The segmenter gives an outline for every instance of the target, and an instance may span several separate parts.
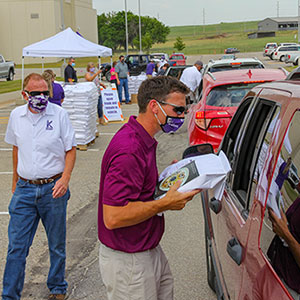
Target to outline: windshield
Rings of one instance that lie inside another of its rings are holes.
[[[219,86],[212,89],[207,97],[206,101],[206,105],[212,106],[225,107],[233,107],[238,106],[241,101],[250,89],[259,84],[260,83],[253,83],[249,84],[239,83],[241,84],[227,85]]]
[[[223,65],[217,66],[219,65],[213,66],[208,70],[208,71],[212,73],[222,71],[226,71],[234,69],[261,69],[265,67],[261,64],[257,63],[253,63],[249,64],[244,63],[242,64],[227,65]]]

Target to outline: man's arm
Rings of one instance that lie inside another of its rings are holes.
[[[13,145],[13,151],[12,155],[13,163],[13,170],[12,187],[12,193],[14,193],[16,188],[16,186],[18,179],[17,169],[18,159],[18,147]]]
[[[105,226],[110,230],[125,227],[131,226],[142,222],[152,217],[161,212],[168,210],[180,210],[184,208],[187,202],[191,200],[195,195],[202,190],[196,190],[188,192],[181,193],[176,190],[180,187],[180,182],[177,182],[167,193],[164,197],[158,200],[149,201],[145,202],[139,201],[130,202],[125,206],[115,206],[103,205],[103,217]]]
[[[273,228],[273,232],[275,233],[282,238],[283,238],[288,245],[291,252],[292,252],[293,256],[297,263],[300,269],[300,245],[294,237],[290,231],[288,227],[288,223],[286,217],[284,213],[281,208],[281,219],[279,219],[273,211],[272,209],[269,209],[269,217],[272,223]]]
[[[72,171],[75,163],[76,155],[76,147],[73,146],[72,149],[66,152],[65,163],[65,167],[61,178],[58,180],[53,188],[53,192],[52,194],[53,198],[56,198],[61,197],[66,193],[71,176]]]

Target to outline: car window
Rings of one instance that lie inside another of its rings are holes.
[[[148,59],[147,61],[147,56],[144,56],[144,55],[140,57],[141,61],[141,63],[147,63]]]
[[[248,92],[250,89],[259,84],[260,83],[253,83],[249,84],[239,83],[240,84],[226,85],[218,86],[212,89],[209,93],[206,99],[206,105],[212,106],[225,107],[233,107],[238,106],[243,98]]]
[[[261,69],[265,67],[262,64],[258,63],[243,63],[241,64],[228,65],[224,65],[218,66],[219,65],[212,66],[209,68],[209,72],[213,73],[215,72],[231,70],[236,69],[250,69],[248,68],[255,69]]]
[[[274,211],[278,210],[278,215],[280,206],[286,214],[289,228],[289,230],[298,243],[300,243],[300,199],[299,195],[300,189],[299,177],[300,163],[300,137],[299,133],[300,119],[300,113],[298,110],[294,115],[284,137],[280,153],[279,153],[268,196],[267,203],[267,207],[272,207]],[[300,278],[300,267],[297,263],[294,256],[284,239],[280,238],[273,233],[272,225],[266,208],[261,231],[260,245],[263,252],[269,260],[274,269],[283,280],[288,287],[293,290],[298,289]]]
[[[242,135],[241,135],[239,144],[235,145],[234,151],[236,158],[233,167],[233,175],[231,187],[239,202],[239,206],[241,207],[243,212],[247,213],[248,209],[248,205],[247,201],[249,193],[250,183],[252,179],[254,171],[254,167],[257,159],[257,145],[260,145],[260,141],[265,134],[267,127],[271,121],[274,111],[275,103],[273,102],[260,99],[254,109],[251,117],[246,120],[245,129]],[[244,217],[247,217],[246,213]]]
[[[180,75],[178,74],[182,74],[180,72],[181,69],[177,68],[170,68],[168,75],[174,77],[178,78]]]

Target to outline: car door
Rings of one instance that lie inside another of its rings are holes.
[[[249,218],[249,212],[250,208],[249,201],[249,192],[251,179],[253,175],[254,166],[257,159],[257,146],[261,138],[274,115],[276,106],[274,102],[249,97],[244,103],[244,107],[249,102],[249,108],[239,128],[236,126],[228,131],[221,149],[225,152],[232,166],[232,171],[227,181],[225,190],[221,202],[221,210],[216,214],[212,214],[212,218],[214,226],[214,236],[218,255],[222,268],[223,276],[231,299],[239,299],[240,290],[242,283],[244,269],[249,267],[246,264],[245,255],[247,252],[247,246],[249,231],[251,224],[251,218]],[[234,138],[232,140],[231,134]]]

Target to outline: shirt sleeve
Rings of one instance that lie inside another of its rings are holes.
[[[115,68],[115,72],[118,73],[120,72],[119,65],[117,64]]]
[[[9,144],[11,144],[18,147],[16,137],[14,131],[13,111],[10,115],[10,116],[6,132],[5,138],[5,142]]]
[[[64,99],[65,97],[64,91],[61,85],[59,85],[60,92],[61,96],[61,99]]]
[[[130,201],[138,201],[140,197],[141,192],[145,177],[144,172],[144,163],[138,157],[133,154],[122,154],[115,157],[112,161],[106,174],[104,182],[103,199],[103,203],[107,205],[114,206],[124,206]]]
[[[72,149],[72,147],[73,147],[77,145],[75,137],[75,133],[70,121],[68,114],[65,110],[62,110],[61,123],[61,137],[64,145],[64,149],[66,152]]]

